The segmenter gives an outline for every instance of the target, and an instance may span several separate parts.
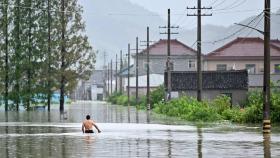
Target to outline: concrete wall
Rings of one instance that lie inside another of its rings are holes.
[[[202,95],[203,100],[210,100],[208,101],[215,99],[215,98],[223,93],[231,93],[232,95],[232,104],[235,105],[243,106],[243,104],[246,100],[247,92],[247,90],[203,90]],[[197,94],[197,91],[187,91],[185,92],[179,92],[179,96],[191,96],[196,98]]]
[[[231,70],[235,64],[235,70],[241,70],[246,68],[245,64],[255,64],[256,66],[256,73],[264,73],[262,72],[263,68],[263,60],[230,60],[220,61],[218,60],[214,61],[210,60],[212,61],[205,61],[205,64],[208,71],[213,71],[217,70],[217,64],[226,64],[227,66],[227,70]],[[271,73],[273,73],[275,72],[274,65],[276,64],[280,64],[280,60],[272,60],[271,63]]]

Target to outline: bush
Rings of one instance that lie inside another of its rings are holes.
[[[232,122],[235,122],[240,123],[244,122],[244,112],[239,107],[235,107],[231,109],[227,109],[223,111],[221,115],[222,115],[222,119],[224,120],[228,120]]]
[[[154,104],[159,102],[163,100],[161,99],[164,99],[165,91],[164,93],[164,88],[162,85],[155,90],[150,93],[151,107],[152,109]],[[114,94],[108,97],[107,101],[111,102],[112,104],[125,105],[125,107],[128,103],[128,97],[119,93],[114,93]],[[139,98],[138,103],[136,102],[136,98],[135,96],[131,96],[130,100],[130,104],[131,106],[135,106],[139,109],[146,109],[146,96],[143,96]]]
[[[118,95],[116,102],[116,104],[121,105],[127,105],[128,101],[128,97],[123,95],[119,96]]]
[[[214,109],[210,108],[208,104],[205,102],[198,102],[196,99],[188,97],[182,97],[182,98],[171,100],[172,101],[166,103],[162,102],[160,102],[157,104],[155,104],[155,108],[154,111],[158,113],[165,114],[169,116],[178,117],[182,119],[183,119],[191,121],[213,121],[218,120],[222,117],[216,113]]]
[[[162,85],[160,86],[156,89],[157,90],[152,91],[150,96],[151,98],[150,97],[151,101],[151,106],[153,109],[154,105],[155,104],[156,104],[162,101],[163,99],[164,101],[165,95],[165,90],[163,85]]]
[[[274,122],[280,122],[280,94],[279,92],[277,93],[272,93],[271,98],[271,121]]]
[[[176,117],[186,120],[191,121],[209,121],[228,120],[233,122],[242,123],[258,123],[262,122],[263,118],[263,97],[261,91],[252,91],[248,93],[248,96],[245,105],[244,110],[234,106],[231,109],[230,98],[224,95],[219,96],[211,102],[199,102],[195,99],[190,97],[183,97],[176,99],[174,99],[168,102],[162,101],[164,97],[164,88],[165,87],[161,86],[151,93],[151,101],[152,107],[154,112],[167,115],[167,116]],[[274,90],[271,94],[271,122],[280,122],[280,91]],[[109,97],[107,100],[115,104],[123,105],[127,105],[128,101],[128,97],[117,93]],[[137,105],[135,97],[131,97],[131,105],[135,105],[140,109],[146,109],[146,96],[140,98]]]
[[[120,93],[113,93],[112,95],[107,98],[107,101],[111,102],[113,104],[117,104],[117,99],[121,96],[123,95]]]
[[[244,121],[250,123],[258,123],[262,122],[263,118],[263,99],[262,92],[260,91],[253,91],[249,93],[248,92],[248,97],[246,106],[245,111],[244,117]],[[277,91],[273,91],[271,94],[271,99],[270,97],[271,103],[271,108],[270,106],[271,115],[270,115],[272,123],[273,122],[279,122],[280,120],[280,93]]]
[[[247,123],[256,123],[261,122],[263,118],[262,105],[263,104],[262,97],[262,93],[259,91],[252,91],[247,94],[247,100],[245,105],[246,105],[244,110],[243,121]]]
[[[222,114],[225,110],[227,110],[231,108],[231,98],[225,95],[220,95],[211,102],[210,101],[210,105],[218,114]]]

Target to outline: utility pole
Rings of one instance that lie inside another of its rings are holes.
[[[139,82],[138,84],[138,78],[139,76],[138,77],[139,69],[138,54],[139,56],[138,52],[139,54],[139,39],[140,38],[136,37],[136,123],[139,123],[139,115],[137,106],[138,106],[139,101],[138,86]]]
[[[48,111],[50,111],[51,97],[52,92],[51,89],[51,17],[50,6],[51,8],[50,0],[48,0],[47,4],[48,6],[48,77],[47,77],[48,79],[47,84],[48,88],[47,101]]]
[[[270,0],[265,0],[264,17],[264,64],[263,89],[263,133],[270,133],[271,131],[270,112],[270,21],[271,5]]]
[[[127,89],[128,103],[128,119],[130,123],[130,44],[128,44],[128,84]]]
[[[118,90],[117,86],[118,88],[118,78],[117,74],[118,70],[118,56],[116,53],[116,64],[115,77],[115,92],[116,94]]]
[[[111,69],[110,74],[110,79],[111,77],[110,84],[110,90],[112,96],[113,93],[113,88],[112,87],[113,83],[112,85],[113,79],[113,63],[111,58],[110,71]]]
[[[138,51],[139,47],[138,49],[139,41],[138,37],[136,37],[136,101],[137,105],[139,101],[138,86],[138,72],[139,68],[138,55],[139,51],[138,53],[139,49]]]
[[[147,85],[146,94],[146,103],[147,103],[146,107],[148,111],[151,109],[150,100],[151,100],[150,97],[150,51],[149,53],[150,49],[149,51],[150,43],[156,42],[154,41],[150,41],[149,32],[149,27],[147,27],[147,37],[146,41],[139,41],[145,43],[145,45],[140,45],[142,46],[146,46],[146,61],[147,59],[146,63],[147,61],[146,65],[147,63],[146,68],[147,83],[146,87]]]
[[[108,74],[107,78],[108,76],[107,87],[108,85],[107,90],[108,96],[110,96],[110,85],[109,87],[110,83],[109,85],[110,81],[110,71],[109,67],[110,69],[110,65],[108,62],[107,71],[108,69],[107,76]]]
[[[103,91],[104,89],[104,96],[108,97],[106,96],[108,95],[107,92],[107,86],[106,79],[107,81],[107,77],[106,73],[107,75],[106,64],[106,55],[107,57],[106,52],[105,50],[103,53],[103,80],[104,86]]]
[[[171,98],[171,93],[172,89],[171,84],[171,63],[172,65],[171,60],[171,45],[170,47],[171,41],[171,34],[179,34],[177,33],[171,33],[171,29],[174,28],[179,28],[178,26],[174,27],[175,26],[171,26],[170,9],[168,9],[168,22],[167,27],[166,26],[164,27],[159,27],[161,28],[167,28],[167,32],[168,33],[159,33],[162,34],[167,34],[167,59],[166,63],[167,79],[167,89],[166,100],[170,100]]]
[[[103,60],[104,66],[103,64],[104,69],[105,69],[107,61],[107,52],[105,50],[103,53]]]
[[[128,103],[128,109],[130,105],[130,44],[128,44],[128,55],[127,53],[128,59],[128,73],[127,76],[128,74],[127,78],[128,80],[127,89]]]
[[[188,16],[197,16],[197,99],[198,101],[202,101],[202,81],[201,58],[201,16],[212,16],[212,14],[202,14],[201,10],[202,11],[204,9],[212,9],[212,7],[201,7],[201,0],[198,0],[197,7],[197,8],[195,7],[191,8],[187,7],[187,9],[193,9],[197,10],[197,14],[188,14]]]
[[[123,91],[123,78],[121,73],[120,75],[120,92],[122,95]],[[122,53],[122,49],[120,52],[120,73],[122,71],[123,67]]]
[[[202,100],[202,79],[201,62],[201,8],[200,10],[201,6],[201,0],[198,0],[198,4],[197,15],[198,15],[197,22],[197,76],[198,74],[197,79],[197,100],[200,101]]]
[[[171,31],[170,26],[171,28],[170,23],[170,9],[168,9],[168,34],[167,33],[168,37],[167,52],[167,76],[168,84],[167,88],[168,92],[167,100],[171,100],[171,76],[170,63],[171,65],[170,56],[171,52],[170,45],[171,36],[170,33]]]
[[[149,66],[150,68],[149,61],[150,63],[149,54],[149,42],[150,44],[149,35],[149,27],[147,27],[147,50],[146,48],[147,52],[147,90],[146,94],[147,104],[147,110],[149,111],[151,109],[150,102],[150,70]]]

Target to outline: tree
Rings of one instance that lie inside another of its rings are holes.
[[[4,86],[4,91],[1,91],[1,93],[4,97],[5,111],[8,111],[8,107],[9,81],[9,36],[8,31],[9,21],[8,12],[9,2],[8,0],[4,0],[3,4],[1,8],[1,13],[0,22],[1,20],[0,26],[1,34],[4,35],[0,37],[1,44],[0,45],[1,62],[1,66],[0,70],[3,75],[2,74],[0,78],[3,84],[0,84],[0,89],[2,90]]]
[[[77,3],[77,0],[62,0],[61,7],[61,43],[60,64],[60,68],[59,72],[60,76],[60,110],[63,111],[64,109],[64,98],[65,94],[70,92],[76,84],[78,79],[88,79],[94,67],[95,59],[95,55],[88,41],[88,37],[84,34],[85,28],[85,24],[82,20],[82,16],[81,15],[82,11],[82,7]]]
[[[20,85],[23,80],[22,79],[22,66],[21,68],[22,60],[21,62],[22,56],[23,56],[21,47],[22,45],[21,40],[22,42],[22,32],[21,25],[23,22],[21,18],[22,13],[21,12],[20,5],[22,4],[22,0],[16,0],[13,4],[13,6],[11,16],[13,17],[11,26],[13,26],[11,29],[12,34],[11,41],[11,46],[13,50],[13,52],[11,52],[11,65],[10,69],[11,75],[10,74],[11,82],[11,87],[10,98],[13,102],[15,106],[11,107],[11,108],[15,108],[18,112],[21,99],[22,89]]]
[[[4,0],[3,5],[0,6],[0,90],[1,96],[4,96],[5,104],[5,109],[19,110],[19,106],[22,105],[29,111],[32,105],[42,102],[48,105],[50,111],[51,97],[54,91],[60,90],[61,96],[60,101],[62,111],[64,107],[64,96],[68,94],[73,90],[77,83],[78,79],[85,79],[89,77],[94,67],[95,59],[95,54],[92,50],[87,37],[84,33],[85,29],[85,25],[82,19],[82,7],[78,5],[77,0]],[[8,107],[8,100],[12,102]]]

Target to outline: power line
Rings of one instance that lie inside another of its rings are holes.
[[[146,14],[128,13],[109,13],[105,15],[111,15],[128,16],[160,16],[165,14],[152,14],[148,13]],[[234,9],[232,8],[224,8],[220,9],[213,9],[213,12],[218,13],[227,13],[242,12],[259,11],[263,9],[242,10],[235,10],[231,12],[218,12],[220,11]],[[16,8],[17,7],[25,9],[40,10],[44,11],[48,11],[48,9],[46,8],[38,8],[25,6],[19,5],[10,4],[0,3],[2,5],[9,5],[7,6]],[[62,11],[58,9],[57,10],[51,9],[50,12],[71,13],[73,13],[73,11]],[[172,14],[174,16],[178,16],[185,17],[183,16],[187,14],[185,14],[186,9],[183,11],[184,13]],[[280,9],[280,6],[277,7],[271,8],[269,9]],[[213,8],[215,8],[221,5],[217,4],[219,5],[213,6]],[[221,2],[225,2],[227,0],[225,0]],[[278,15],[280,14],[276,14],[274,15]],[[248,0],[243,0],[246,1]],[[215,0],[217,1],[219,0]]]
[[[184,19],[186,19],[186,14],[187,14],[187,8],[184,9],[182,16],[176,20],[176,22],[174,23],[174,25],[178,25],[179,26],[181,24],[182,21],[185,21]],[[188,6],[189,3],[187,5]],[[179,21],[179,20],[181,20]],[[181,22],[180,21],[181,21]],[[179,23],[180,22],[180,23]]]
[[[237,2],[241,0],[237,0],[235,1],[229,5],[223,8],[219,9],[212,9],[216,11],[224,10],[228,10],[236,8],[242,5],[248,1],[246,0],[244,0],[239,3]]]
[[[213,6],[215,3],[219,1],[220,0],[215,0],[215,1],[209,4],[209,6]]]
[[[223,1],[212,7],[215,8],[217,7],[220,6],[226,2],[226,0],[223,0]]]
[[[259,21],[256,23],[256,25],[253,27],[252,28],[257,28],[261,21],[265,18],[262,16]],[[254,30],[257,30],[258,31],[257,29],[250,29],[250,31],[248,32],[248,34],[243,37],[249,37],[250,35]],[[244,39],[242,39],[242,43],[245,40],[245,38]],[[260,32],[260,31],[259,31]],[[263,32],[262,33],[263,33]]]
[[[241,32],[241,31],[245,29],[245,27],[243,27],[239,29],[235,32],[223,38],[213,41],[206,41],[201,43],[208,43],[213,44],[224,41],[236,35]],[[260,17],[263,13],[262,11],[259,15],[254,18],[248,23],[245,25],[249,25]]]

